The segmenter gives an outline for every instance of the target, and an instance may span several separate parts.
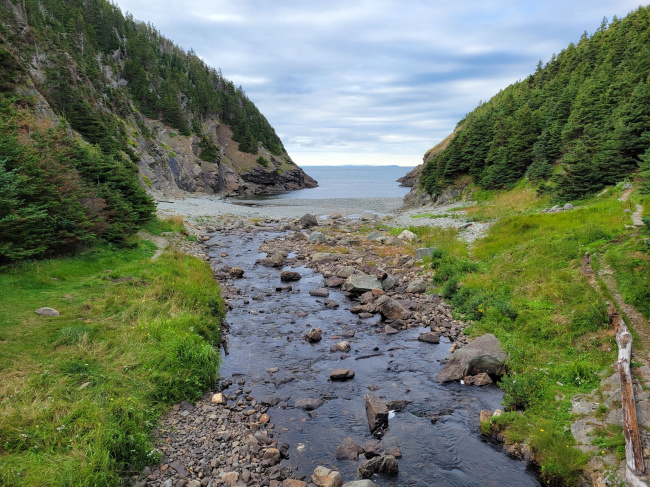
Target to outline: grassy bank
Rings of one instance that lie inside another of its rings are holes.
[[[196,398],[217,379],[219,329],[224,307],[207,263],[169,250],[153,261],[154,243],[135,240],[128,249],[103,248],[85,253],[74,258],[36,262],[5,270],[0,275],[0,392],[0,485],[119,485],[120,475],[137,471],[156,460],[151,441],[151,431],[162,412],[175,401]],[[61,313],[59,317],[38,316],[33,310],[44,306],[55,308]]]
[[[570,398],[576,394],[592,391],[604,377],[611,374],[616,355],[616,344],[609,328],[605,302],[589,285],[580,270],[580,262],[586,251],[599,254],[605,250],[627,299],[634,304],[648,305],[649,246],[638,230],[625,227],[631,224],[630,215],[623,210],[630,205],[617,200],[621,193],[620,185],[600,197],[574,202],[576,209],[555,213],[540,213],[540,209],[552,206],[547,200],[538,198],[529,187],[523,186],[507,192],[481,192],[478,204],[468,209],[468,217],[485,222],[499,216],[486,236],[469,248],[455,239],[455,231],[411,227],[424,241],[419,245],[439,247],[428,264],[435,270],[432,282],[459,315],[473,324],[466,332],[475,335],[493,333],[501,340],[509,356],[508,373],[499,385],[505,391],[504,406],[508,411],[498,420],[508,442],[526,441],[534,450],[541,465],[543,478],[550,483],[574,483],[589,458],[573,447],[574,441],[570,434]],[[602,451],[616,450],[619,442],[613,441],[609,445],[605,440]]]

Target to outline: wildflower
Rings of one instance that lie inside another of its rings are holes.
[[[541,432],[544,432],[544,429],[540,429]]]

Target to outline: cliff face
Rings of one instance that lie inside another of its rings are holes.
[[[284,151],[279,157],[271,153],[260,142],[256,155],[239,151],[237,143],[232,139],[232,131],[223,123],[215,118],[204,121],[204,132],[218,148],[212,163],[201,158],[204,151],[200,148],[201,137],[194,135],[184,136],[157,120],[148,119],[144,122],[152,136],[146,139],[139,134],[131,143],[139,159],[138,167],[142,184],[152,196],[158,199],[183,197],[188,194],[217,194],[228,196],[262,195],[318,186],[317,182],[296,165]],[[257,162],[260,157],[265,161],[266,167]]]
[[[403,186],[412,188],[410,192],[404,197],[404,208],[414,208],[419,207],[445,204],[450,202],[459,197],[463,192],[465,188],[455,187],[446,188],[440,195],[433,195],[425,191],[419,184],[420,177],[425,166],[432,161],[447,147],[460,128],[458,128],[452,133],[435,146],[427,151],[423,157],[423,163],[417,166],[403,177],[397,180]]]
[[[221,72],[207,66],[192,52],[186,52],[161,35],[151,25],[136,21],[106,0],[28,0],[18,3],[0,0],[0,83],[6,96],[16,96],[34,106],[34,115],[58,122],[63,121],[84,141],[97,146],[103,153],[128,165],[135,164],[139,170],[138,179],[145,190],[155,198],[183,197],[189,193],[235,195],[268,194],[316,186],[317,182],[304,173],[291,159],[273,128],[240,88],[223,77]]]

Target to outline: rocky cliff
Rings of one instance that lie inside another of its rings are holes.
[[[34,114],[57,124],[62,121],[85,142],[96,145],[104,154],[127,166],[135,164],[139,170],[138,179],[145,190],[156,199],[181,197],[190,193],[236,195],[267,194],[317,186],[317,182],[304,173],[291,159],[273,128],[240,87],[223,77],[220,71],[207,66],[193,51],[186,52],[164,37],[152,26],[123,15],[117,6],[104,0],[47,0],[16,2],[0,0],[0,92],[22,106],[35,108]]]
[[[423,164],[418,165],[411,171],[401,178],[397,180],[403,186],[412,188],[410,192],[404,197],[404,208],[413,208],[427,206],[434,206],[448,203],[460,197],[463,193],[465,188],[462,186],[446,188],[440,195],[432,195],[422,189],[419,184],[420,177],[424,168],[429,162],[434,160],[449,144],[459,129],[458,127],[453,133],[448,136],[435,146],[427,151],[423,157]]]

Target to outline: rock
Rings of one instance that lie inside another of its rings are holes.
[[[479,416],[479,422],[480,424],[491,421],[492,416],[492,412],[488,410],[481,410]]]
[[[294,479],[286,479],[282,482],[281,487],[306,487],[307,483],[303,481]]]
[[[236,485],[239,479],[239,474],[240,473],[232,471],[234,472],[224,472],[220,473],[220,478],[221,482],[232,486]]]
[[[319,399],[305,398],[301,398],[294,401],[294,407],[302,409],[309,411],[314,410],[323,405],[323,400]]]
[[[229,271],[229,276],[232,278],[242,278],[244,275],[244,270],[239,267],[231,267]]]
[[[337,369],[330,373],[330,379],[334,381],[345,381],[354,378],[355,374],[353,370],[348,369],[344,369],[340,368],[342,369]]]
[[[388,245],[396,246],[399,245],[403,245],[404,241],[403,241],[397,237],[393,236],[390,236],[384,243]]]
[[[322,330],[319,328],[312,328],[305,334],[303,338],[307,341],[311,343],[316,343],[321,341],[322,339]]]
[[[269,448],[264,451],[264,453],[262,459],[265,460],[270,460],[270,462],[269,463],[273,465],[278,463],[279,462],[281,458],[281,454],[279,450],[275,448]]]
[[[212,396],[211,401],[212,403],[219,404],[223,404],[225,401],[222,393],[216,393]]]
[[[327,309],[336,309],[340,307],[339,303],[333,300],[329,299],[324,299],[323,303]]]
[[[487,373],[482,373],[472,376],[466,376],[463,380],[466,385],[471,385],[482,386],[487,385],[493,383],[490,377]]]
[[[364,396],[365,406],[370,432],[374,433],[380,429],[384,429],[388,427],[388,410],[386,402],[373,394],[367,394]]]
[[[328,237],[323,234],[323,233],[316,231],[314,231],[309,235],[308,240],[309,243],[326,243],[329,241]]]
[[[418,237],[417,236],[416,234],[408,230],[403,230],[398,237],[400,239],[404,241],[411,242],[412,242],[416,241]]]
[[[330,351],[333,352],[337,352],[346,353],[350,351],[351,347],[350,343],[347,341],[341,341],[330,347]]]
[[[316,263],[330,260],[334,257],[332,253],[324,252],[316,252],[310,255],[310,257],[312,262]]]
[[[196,480],[190,480],[186,485],[185,487],[201,487],[201,482],[200,482]]]
[[[375,457],[363,463],[359,468],[359,473],[364,478],[370,478],[375,473],[381,473],[387,475],[397,475],[399,470],[397,460],[392,455],[387,455],[383,456]]]
[[[278,251],[276,251],[268,257],[267,258],[268,261],[275,266],[281,266],[284,260],[284,256],[282,252]]]
[[[60,316],[60,312],[55,309],[47,307],[43,307],[35,310],[35,313],[39,315],[56,317]]]
[[[391,448],[387,451],[387,454],[396,458],[396,459],[400,459],[402,458],[402,454],[400,448],[396,446]]]
[[[325,288],[317,288],[309,291],[310,296],[319,297],[325,298],[329,296],[329,291]]]
[[[368,459],[383,455],[385,452],[385,448],[381,441],[377,439],[371,439],[366,441],[364,448],[364,456]]]
[[[280,277],[281,281],[286,282],[291,282],[300,280],[302,276],[297,272],[293,271],[282,271]]]
[[[418,341],[427,342],[425,343],[439,344],[440,342],[440,337],[437,333],[433,332],[425,332],[427,333],[420,334],[418,337]]]
[[[372,241],[376,241],[380,242],[388,238],[384,235],[376,231],[372,231],[371,233],[366,236],[366,240]]]
[[[393,335],[399,333],[399,330],[398,330],[387,324],[384,328],[384,333],[388,335]]]
[[[344,443],[337,447],[335,455],[336,459],[339,460],[357,461],[360,453],[364,451],[361,446],[353,442],[352,438],[349,437],[344,439]]]
[[[325,280],[325,283],[324,283],[326,287],[339,287],[344,284],[345,280],[343,278],[335,276],[333,276]]]
[[[305,214],[304,216],[299,219],[299,221],[300,225],[304,228],[309,228],[314,226],[318,226],[318,222],[316,217],[313,215],[309,214]]]
[[[425,258],[431,257],[431,255],[438,249],[435,247],[431,247],[429,248],[422,248],[416,249],[416,259],[418,260],[422,260]]]
[[[345,483],[342,487],[380,487],[379,485],[368,479],[363,479],[365,480],[353,481]]]
[[[337,212],[333,212],[335,213],[330,214],[329,218],[333,220],[337,220],[342,218],[342,214]]]
[[[254,437],[260,444],[265,445],[271,445],[273,442],[272,438],[268,437],[268,436],[261,433],[257,433],[253,435],[255,436]]]
[[[319,487],[342,487],[343,482],[340,473],[329,469],[322,466],[318,466],[314,471],[311,477],[312,482]]]
[[[361,221],[371,221],[375,219],[376,215],[369,213],[364,213],[360,218]]]
[[[401,304],[386,295],[382,295],[376,300],[376,304],[378,308],[381,313],[386,319],[395,320],[402,318],[402,313],[408,313],[408,311],[403,308]]]
[[[396,280],[393,276],[389,275],[382,281],[382,288],[384,291],[388,291],[394,288],[396,284]]]
[[[359,295],[364,293],[373,289],[381,289],[382,285],[375,275],[364,274],[351,274],[345,282],[345,289],[352,294]]]
[[[401,399],[397,400],[392,400],[387,402],[387,408],[390,410],[400,411],[406,408],[412,401]]]
[[[355,273],[355,268],[350,266],[344,266],[338,270],[335,276],[346,279]]]
[[[569,210],[574,209],[574,205],[570,204],[571,203],[566,203],[563,207],[564,210]]]
[[[446,382],[459,380],[469,375],[476,375],[484,372],[489,375],[498,376],[504,375],[505,367],[504,363],[507,357],[498,339],[493,334],[487,334],[478,338],[454,353],[437,376],[437,380],[441,382]]]
[[[425,292],[427,288],[427,284],[424,280],[420,279],[418,279],[413,281],[407,286],[406,291],[408,293],[420,294]]]
[[[173,482],[171,478],[167,479],[161,484],[161,487],[173,487]]]

